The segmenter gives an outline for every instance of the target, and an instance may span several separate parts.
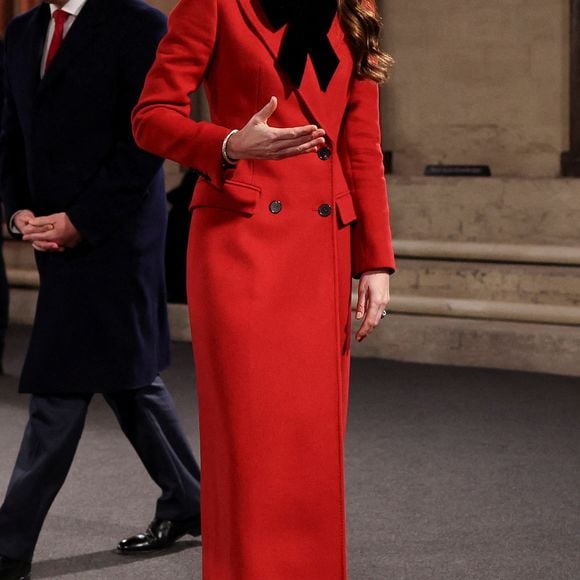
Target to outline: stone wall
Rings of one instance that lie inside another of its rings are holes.
[[[383,44],[397,60],[392,82],[383,89],[383,128],[385,149],[394,150],[394,171],[404,175],[420,175],[427,163],[484,163],[490,165],[494,174],[500,176],[558,176],[560,152],[568,148],[568,132],[569,0],[462,0],[431,0],[427,2],[409,2],[405,0],[381,0],[381,8],[385,23]]]
[[[177,164],[168,160],[165,165],[166,183],[166,188],[168,191],[177,186],[183,177],[183,169]],[[201,90],[199,93],[193,96],[192,105],[192,117],[199,120],[204,119],[209,119],[209,113],[206,100]],[[148,0],[148,3],[154,6],[168,14],[177,3],[177,0]]]
[[[394,172],[403,175],[420,175],[428,163],[460,163],[489,164],[494,175],[518,177],[554,177],[559,175],[560,153],[568,148],[569,0],[463,0],[431,0],[427,2],[410,2],[406,0],[378,0],[385,24],[383,44],[397,60],[392,81],[383,88],[382,118],[385,149],[394,150]],[[151,0],[152,4],[168,12],[175,4],[175,0]]]

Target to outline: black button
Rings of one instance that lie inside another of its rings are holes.
[[[324,146],[319,149],[318,148],[317,154],[319,158],[319,159],[325,161],[329,159],[331,155],[331,151],[329,147],[325,146]]]
[[[281,212],[282,210],[282,202],[278,200],[277,200],[270,202],[269,209],[272,214],[277,214]]]
[[[332,207],[328,204],[323,204],[318,208],[318,212],[320,216],[325,217],[329,217],[332,213]]]

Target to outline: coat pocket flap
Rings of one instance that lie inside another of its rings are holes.
[[[357,220],[357,217],[351,193],[350,194],[339,196],[335,201],[336,205],[341,224],[345,226]]]
[[[190,207],[190,209],[201,207],[209,207],[223,209],[238,212],[251,217],[254,213],[256,204],[260,196],[261,188],[251,184],[230,180],[225,180],[222,189],[218,189],[204,181],[200,181],[195,189]]]

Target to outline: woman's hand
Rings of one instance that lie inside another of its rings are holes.
[[[356,319],[363,321],[356,335],[356,339],[359,343],[366,338],[378,325],[389,302],[389,274],[384,271],[372,271],[363,273],[360,279],[358,287],[358,299],[356,313]]]
[[[277,108],[277,97],[272,97],[266,106],[252,117],[245,127],[231,136],[227,145],[227,156],[234,160],[249,159],[259,159],[276,160],[299,155],[316,151],[318,147],[324,144],[325,131],[313,125],[290,128],[276,128],[268,126],[268,120]]]

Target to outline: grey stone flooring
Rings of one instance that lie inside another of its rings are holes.
[[[443,367],[358,359],[353,362],[352,399],[347,451],[350,580],[580,580],[580,515],[578,510],[580,483],[580,383],[578,379],[500,371]],[[157,491],[117,427],[109,408],[98,398],[94,401],[74,467],[48,518],[38,546],[34,568],[34,579],[103,580],[183,580],[200,578],[201,548],[193,541],[182,541],[171,553],[143,558],[120,557],[112,551],[117,539],[141,530],[152,516]],[[5,491],[27,416],[27,397],[16,395],[18,373],[27,343],[28,329],[11,328],[5,362],[8,376],[0,378],[0,496]],[[179,413],[193,445],[198,448],[194,377],[189,344],[174,344],[174,366],[164,375],[177,401]]]

